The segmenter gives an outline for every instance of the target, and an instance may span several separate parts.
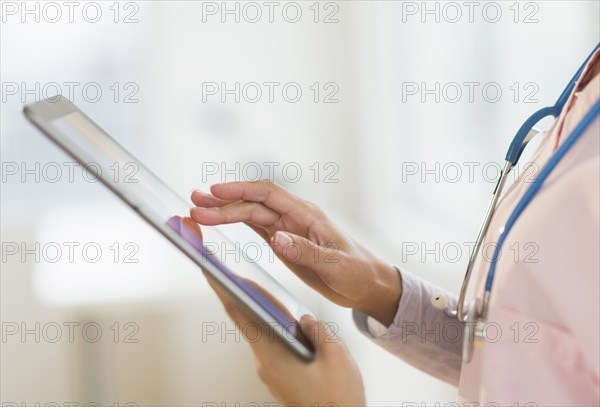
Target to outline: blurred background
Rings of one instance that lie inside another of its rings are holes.
[[[205,189],[216,182],[270,178],[304,198],[320,205],[335,221],[385,260],[456,293],[459,288],[468,255],[509,141],[530,112],[554,102],[570,78],[600,38],[599,1],[441,2],[382,1],[214,2],[191,1],[1,2],[0,50],[2,94],[1,117],[1,235],[2,245],[0,315],[2,322],[0,392],[3,405],[70,402],[148,406],[247,405],[274,400],[256,377],[249,347],[235,333],[217,299],[195,267],[32,126],[21,113],[22,105],[63,93],[186,199],[193,188]],[[265,252],[258,261],[323,320],[334,321],[360,367],[370,405],[431,404],[454,401],[456,389],[422,373],[373,345],[354,328],[349,311],[335,306],[308,289]]]

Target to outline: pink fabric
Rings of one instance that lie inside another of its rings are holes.
[[[600,406],[600,337],[599,333],[600,311],[600,120],[596,119],[554,171],[507,237],[498,265],[491,297],[489,316],[491,338],[484,346],[475,350],[473,362],[462,365],[458,401],[507,405],[568,406]],[[547,134],[530,161],[536,163],[538,172],[555,150],[568,136],[600,96],[600,76],[596,76],[583,90],[577,87],[554,126]],[[506,190],[490,226],[486,241],[495,242],[505,221],[529,185],[523,178]],[[481,258],[476,272],[478,297],[482,292],[489,262]],[[600,51],[591,59],[582,78],[600,56]],[[499,326],[502,336],[496,337]],[[515,257],[517,247],[519,255]]]
[[[507,236],[496,271],[488,318],[487,344],[475,350],[472,361],[461,366],[462,331],[459,340],[433,334],[460,323],[430,303],[431,295],[444,291],[402,269],[401,274],[404,290],[393,325],[387,327],[355,310],[354,319],[359,329],[380,346],[412,365],[451,384],[459,384],[459,406],[600,406],[600,332],[600,119],[596,119],[556,168]],[[582,91],[579,83],[558,119],[530,160],[533,164],[501,197],[485,242],[496,243],[504,223],[536,175],[561,143],[565,140],[600,96],[600,76],[596,76]],[[493,246],[481,254],[475,273],[476,292],[481,299]],[[600,57],[600,51],[591,60],[581,78],[589,74],[590,68]],[[456,296],[446,293],[451,310],[456,308]]]

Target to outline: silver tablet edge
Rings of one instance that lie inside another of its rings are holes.
[[[286,329],[241,289],[220,272],[217,268],[208,261],[202,261],[198,257],[203,258],[201,254],[183,245],[177,240],[182,238],[164,225],[157,225],[142,212],[137,206],[133,204],[117,189],[100,177],[96,178],[156,230],[171,242],[202,270],[206,276],[230,293],[242,306],[271,327],[278,326],[283,329],[273,329],[281,340],[305,360],[310,361],[314,359],[314,353],[303,345],[296,339],[291,340],[285,333]],[[104,134],[108,134],[83,112],[70,102],[66,97],[54,97],[24,106],[23,112],[27,119],[67,154],[83,166],[87,164],[53,136],[50,121],[75,112],[79,113]],[[147,171],[151,172],[148,168],[144,166]],[[130,153],[132,157],[136,157]]]

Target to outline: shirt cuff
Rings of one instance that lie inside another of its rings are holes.
[[[436,308],[431,302],[431,296],[440,290],[432,285],[407,272],[401,272],[400,276],[403,284],[401,297],[393,323],[386,327],[377,321],[358,311],[353,311],[353,317],[356,325],[360,331],[378,345],[415,367],[438,378],[454,385],[458,384],[461,369],[462,357],[462,339],[464,335],[464,327],[457,319],[450,316],[443,310]],[[458,332],[456,338],[447,338],[438,334],[451,325],[456,325]],[[454,296],[444,293],[448,300],[448,307],[454,309],[457,301]]]
[[[403,322],[407,320],[414,321],[415,311],[415,303],[411,298],[411,294],[415,292],[414,288],[418,281],[416,277],[409,273],[402,273],[395,267],[400,275],[402,283],[402,294],[399,302],[398,309],[394,318],[394,322],[390,326],[385,326],[375,319],[357,310],[353,310],[353,320],[358,329],[366,336],[374,339],[390,333],[396,329],[393,328],[401,327]]]

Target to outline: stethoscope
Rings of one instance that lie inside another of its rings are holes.
[[[521,155],[527,145],[540,131],[535,126],[543,119],[549,116],[556,118],[560,115],[568,99],[588,62],[600,47],[600,42],[585,61],[568,84],[558,99],[554,106],[544,108],[536,112],[528,118],[518,131],[511,143],[505,157],[506,162],[501,172],[493,193],[469,260],[459,296],[456,310],[451,310],[444,295],[440,293],[433,294],[431,301],[434,306],[445,311],[449,316],[457,318],[459,322],[465,325],[463,345],[463,361],[467,362],[471,360],[474,347],[482,347],[486,340],[485,330],[491,291],[497,264],[505,239],[519,217],[541,188],[544,182],[562,159],[600,112],[600,100],[597,101],[569,136],[560,146],[541,170],[538,177],[527,190],[516,206],[501,230],[491,261],[486,280],[484,293],[482,301],[478,299],[470,302],[467,313],[464,312],[464,303],[472,273],[483,240],[486,234],[495,210],[498,199],[502,192],[510,171],[516,166]]]

